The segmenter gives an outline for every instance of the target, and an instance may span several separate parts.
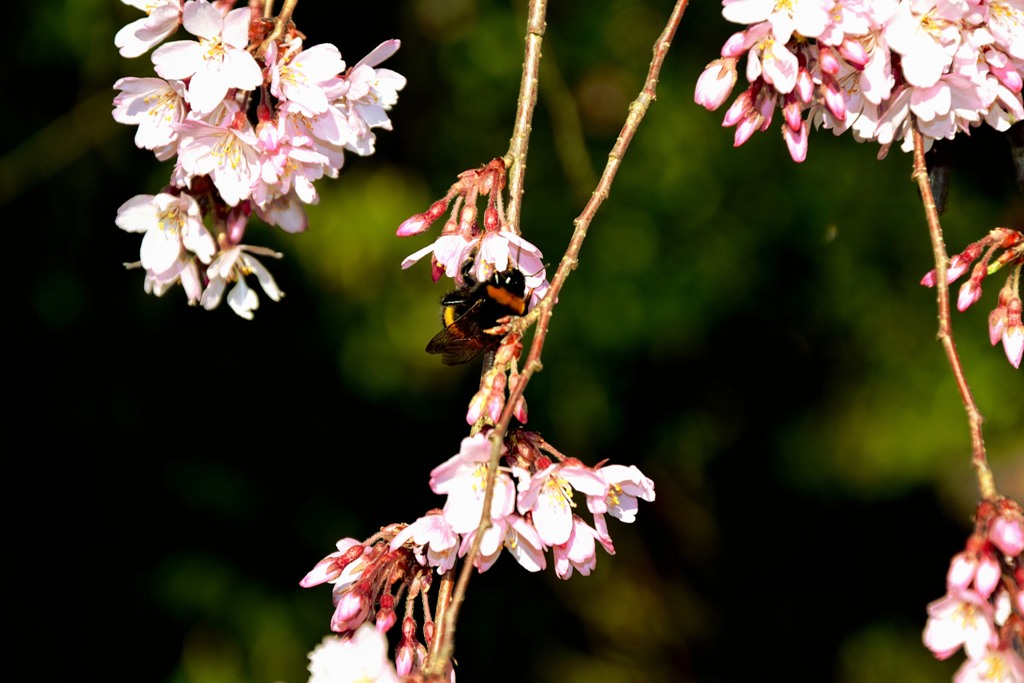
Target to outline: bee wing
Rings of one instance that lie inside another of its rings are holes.
[[[428,342],[426,350],[429,354],[442,354],[442,362],[448,365],[462,364],[470,361],[490,345],[491,336],[484,333],[477,320],[478,312],[484,301],[478,300],[439,332]],[[449,317],[451,310],[450,306],[445,312],[445,318]]]

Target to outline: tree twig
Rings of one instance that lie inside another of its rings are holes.
[[[519,217],[524,187],[527,153],[534,112],[537,100],[542,41],[546,26],[545,17],[547,0],[531,0],[527,22],[526,44],[524,62],[515,122],[509,150],[504,159],[506,168],[509,168],[509,199],[507,209],[507,219],[510,229],[520,234]]]
[[[915,126],[912,133],[914,145],[914,168],[912,176],[917,184],[924,206],[936,269],[936,284],[939,326],[937,337],[944,349],[967,414],[972,446],[972,463],[976,471],[980,493],[985,500],[993,500],[998,496],[992,472],[987,460],[982,428],[984,419],[978,408],[968,384],[952,333],[950,302],[948,287],[948,258],[937,208],[929,183],[922,135]]]

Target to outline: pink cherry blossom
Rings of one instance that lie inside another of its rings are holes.
[[[432,470],[430,484],[432,491],[448,496],[443,510],[444,518],[456,533],[467,533],[477,528],[482,515],[487,473],[491,445],[485,434],[480,433],[463,439],[459,453]],[[503,519],[513,511],[515,502],[515,486],[507,473],[498,471],[492,499],[491,514],[492,520]]]
[[[246,51],[251,11],[247,8],[236,9],[224,16],[206,0],[187,0],[182,15],[184,28],[200,41],[175,41],[166,44],[154,51],[152,58],[155,70],[162,78],[182,80],[190,79],[187,92],[190,105],[199,113],[210,113],[223,101],[230,89],[255,90],[263,81],[263,75],[254,58]]]
[[[439,574],[445,573],[454,566],[458,547],[458,537],[439,511],[433,511],[413,522],[395,536],[390,545],[391,550],[395,550],[407,542],[413,543],[416,559],[421,563],[436,567]],[[426,554],[422,553],[426,548]]]
[[[158,274],[168,271],[183,255],[183,249],[195,255],[204,263],[209,263],[216,249],[214,240],[203,224],[198,204],[194,198],[187,194],[175,195],[163,193],[156,195],[139,195],[125,202],[119,209],[115,224],[128,232],[144,232],[141,249],[141,265],[148,271]]]
[[[371,624],[364,624],[355,630],[349,638],[341,638],[334,636],[328,636],[309,654],[310,683],[400,683],[393,664],[387,658],[388,643],[384,634],[377,631]]]
[[[598,532],[587,524],[579,517],[573,516],[572,521],[571,532],[567,540],[562,544],[556,545],[552,550],[554,558],[554,566],[556,574],[559,578],[566,579],[570,578],[574,569],[584,576],[589,575],[596,565],[596,545],[595,541],[599,536]]]
[[[345,64],[337,47],[327,43],[316,45],[305,50],[287,51],[279,55],[276,43],[272,43],[267,52],[266,60],[270,69],[271,83],[271,93],[280,99],[296,102],[314,115],[326,112],[329,106],[327,94],[321,84],[337,76],[345,68]]]
[[[633,523],[638,507],[638,498],[652,503],[655,499],[654,482],[643,474],[636,466],[608,465],[598,468],[597,473],[606,484],[606,488],[602,495],[598,496],[587,495],[588,510],[596,514],[608,514],[626,523]]]
[[[199,303],[203,289],[203,283],[200,277],[197,259],[189,256],[182,255],[172,265],[169,269],[161,273],[147,271],[144,281],[144,289],[147,294],[153,294],[159,297],[164,295],[173,285],[180,284],[184,290],[189,304],[194,305]],[[125,264],[129,267],[142,264]]]
[[[261,176],[260,152],[258,146],[258,139],[247,120],[238,127],[232,125],[233,117],[229,117],[223,124],[217,125],[195,121],[187,121],[175,127],[180,135],[178,157],[179,166],[190,177],[209,175],[225,203],[232,207],[251,195],[253,187]]]
[[[1010,648],[989,650],[982,658],[969,658],[960,666],[953,679],[954,683],[1019,683],[1024,680],[1024,660]]]
[[[929,616],[923,635],[924,644],[940,659],[946,659],[963,646],[969,658],[976,659],[982,657],[997,641],[997,636],[993,622],[993,612],[990,604],[972,591],[966,590],[952,592],[928,605]]]
[[[215,258],[207,269],[208,284],[202,295],[201,305],[209,311],[219,305],[225,289],[229,283],[235,282],[227,297],[228,304],[237,315],[250,321],[253,317],[253,313],[259,306],[258,295],[246,284],[245,275],[255,274],[263,290],[273,301],[278,301],[284,294],[278,287],[270,273],[252,254],[281,258],[281,254],[265,248],[246,245],[237,245],[224,251]]]
[[[153,150],[159,160],[170,159],[176,152],[176,143],[178,135],[174,125],[184,121],[187,109],[184,98],[184,86],[179,82],[169,82],[156,78],[128,78],[119,79],[113,86],[122,92],[113,101],[114,109],[111,116],[119,123],[138,126],[135,137],[135,144],[140,148]]]
[[[146,12],[148,16],[130,23],[117,32],[114,39],[115,46],[119,48],[120,55],[127,58],[138,57],[172,34],[181,23],[182,7],[182,0],[121,0],[126,4],[130,5]]]
[[[918,87],[928,87],[933,85],[951,64],[955,53],[960,44],[960,30],[956,20],[960,18],[952,12],[943,13],[938,10],[939,2],[935,0],[920,0],[916,2],[900,2],[896,13],[885,26],[885,38],[890,48],[902,56],[902,71],[909,84]],[[943,3],[944,7],[952,7],[952,3]]]
[[[608,486],[602,477],[592,470],[577,464],[556,463],[541,470],[531,476],[519,474],[517,507],[521,514],[531,513],[533,522],[542,542],[549,547],[567,542],[572,531],[573,517],[573,489],[578,490],[587,496],[604,496]]]

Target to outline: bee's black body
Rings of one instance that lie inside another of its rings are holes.
[[[469,284],[445,295],[441,300],[443,329],[431,339],[426,348],[427,353],[442,354],[442,361],[449,366],[470,362],[482,352],[495,349],[501,341],[501,336],[488,334],[484,330],[495,327],[499,318],[526,314],[525,278],[520,271],[513,269],[491,275],[486,282]],[[464,279],[471,279],[468,272],[464,272]]]

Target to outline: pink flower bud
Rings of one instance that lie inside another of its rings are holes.
[[[753,113],[746,117],[737,125],[734,137],[734,147],[738,147],[745,143],[760,126],[762,119],[759,115]]]
[[[415,235],[423,232],[428,229],[431,223],[426,214],[419,214],[407,219],[401,223],[396,232],[396,235],[402,237]]]
[[[397,675],[400,677],[408,676],[411,672],[415,657],[416,647],[414,642],[403,639],[396,653],[395,663]]]
[[[975,555],[961,552],[953,556],[947,576],[947,584],[950,589],[957,589],[962,590],[967,588],[974,578],[977,568],[977,559]]]
[[[806,68],[800,67],[797,76],[795,91],[801,102],[807,105],[812,101],[814,85],[810,74]]]
[[[838,47],[839,54],[853,67],[858,70],[863,70],[869,59],[867,52],[862,44],[858,41],[848,38],[846,38]]]
[[[785,104],[782,108],[786,125],[793,131],[798,131],[802,126],[802,106],[794,93],[790,93],[785,96]]]
[[[467,424],[474,425],[479,419],[483,413],[484,409],[487,404],[487,399],[490,392],[482,387],[473,397],[470,402],[467,412],[466,418]]]
[[[376,618],[375,627],[378,632],[385,633],[397,622],[397,616],[393,608],[385,608],[378,610]]]
[[[980,282],[976,282],[973,278],[962,284],[958,297],[957,306],[958,310],[962,312],[968,308],[980,298],[982,292]]]
[[[341,596],[331,620],[330,626],[333,631],[343,633],[355,630],[365,621],[369,613],[370,602],[359,590],[348,590]]]
[[[746,30],[732,34],[723,46],[721,50],[721,56],[724,58],[731,58],[736,59],[749,49]]]
[[[823,93],[826,106],[835,118],[840,121],[844,121],[846,113],[846,103],[843,96],[843,92],[834,78],[827,76],[823,80]]]
[[[989,325],[990,341],[993,346],[1000,342],[1006,327],[1007,320],[1006,309],[1004,306],[999,306],[992,310],[989,316]]]
[[[495,207],[489,206],[485,209],[484,218],[484,226],[485,230],[492,232],[498,231],[500,227],[498,213]]]
[[[460,214],[459,223],[459,229],[464,232],[467,232],[471,230],[476,218],[477,210],[475,206],[465,206]]]
[[[1001,577],[1001,569],[997,560],[993,557],[991,553],[986,552],[982,556],[978,565],[974,581],[975,587],[982,598],[987,599],[993,592],[998,585]]]
[[[737,80],[736,59],[720,59],[709,63],[699,78],[696,86],[695,101],[709,110],[715,110],[722,105],[731,92]]]
[[[797,163],[803,162],[806,158],[808,146],[808,127],[805,121],[798,131],[794,131],[788,126],[783,126],[782,129],[783,136],[786,143],[792,159]]]
[[[1005,352],[1009,361],[1014,367],[1019,369],[1024,356],[1024,325],[1019,324],[1010,326],[1004,331],[1002,340]]]
[[[753,99],[750,88],[739,95],[727,111],[722,123],[723,127],[727,127],[735,125],[746,117],[752,110]]]
[[[514,416],[520,423],[525,424],[528,422],[528,412],[525,397],[521,396],[516,402],[513,414]]]
[[[992,543],[1008,556],[1015,557],[1024,552],[1024,520],[1018,515],[1009,515],[1005,514],[996,518],[990,526],[989,537]]]
[[[833,76],[838,73],[840,66],[838,59],[832,49],[823,45],[819,47],[819,61],[822,71]]]

